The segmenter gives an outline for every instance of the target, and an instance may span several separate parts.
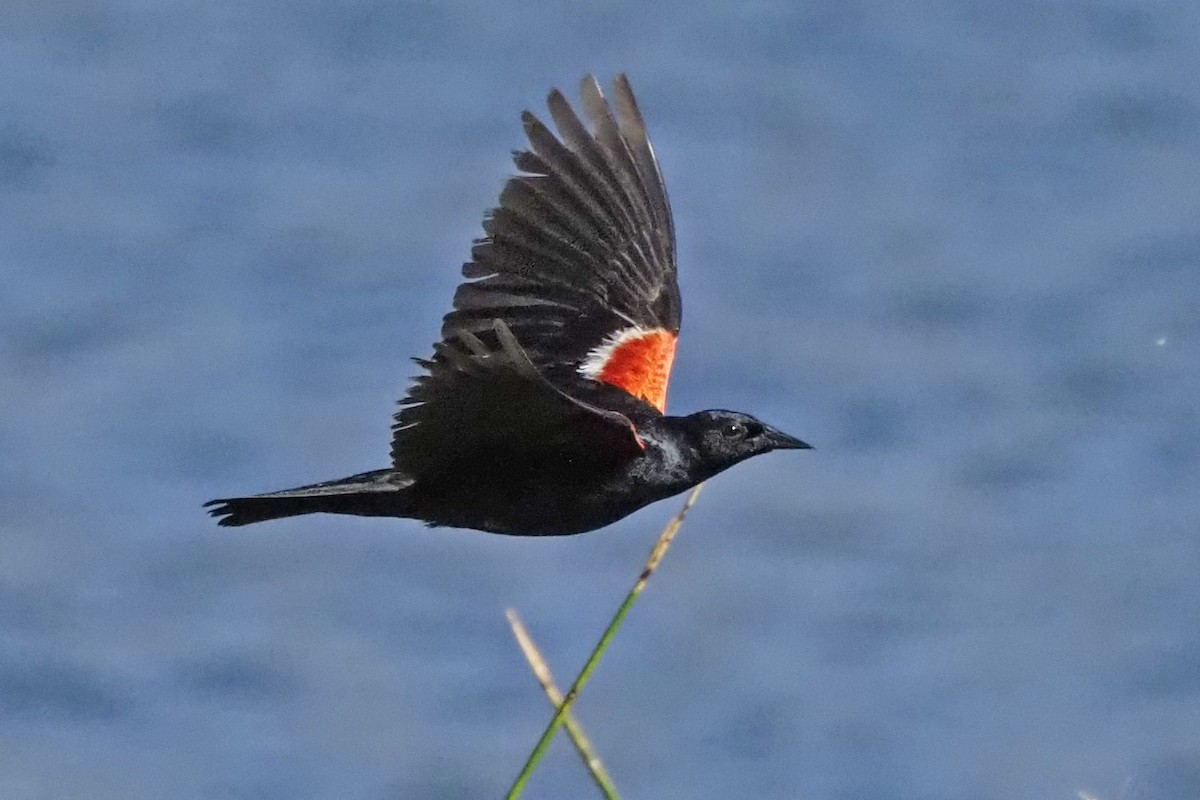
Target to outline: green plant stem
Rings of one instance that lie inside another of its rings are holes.
[[[564,698],[545,659],[515,609],[507,609],[507,617],[517,642],[550,703],[556,710],[562,703]],[[607,800],[620,800],[614,784],[593,746],[572,712],[566,711],[563,717],[563,726],[566,730],[594,781]]]
[[[623,622],[630,609],[665,555],[685,516],[695,502],[702,488],[701,483],[693,489],[680,510],[662,532],[652,549],[641,573],[615,614],[575,680],[556,710],[506,796],[506,800],[513,800],[520,796],[566,714],[598,664],[600,659]]]

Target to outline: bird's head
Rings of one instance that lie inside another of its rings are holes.
[[[752,416],[742,413],[724,410],[706,410],[685,417],[684,421],[693,445],[704,460],[713,470],[713,474],[751,457],[778,449],[810,449],[811,445],[766,424]]]

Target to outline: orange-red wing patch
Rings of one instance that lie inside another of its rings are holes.
[[[644,400],[665,414],[667,389],[678,336],[664,329],[645,330],[635,327],[619,332],[591,353],[579,370],[586,376],[621,389]]]

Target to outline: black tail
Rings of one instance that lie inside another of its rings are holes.
[[[240,526],[268,520],[314,513],[331,513],[373,516],[404,516],[405,491],[413,482],[393,470],[385,469],[360,474],[337,480],[282,491],[247,497],[216,499],[205,504],[210,514],[218,519],[221,526]]]

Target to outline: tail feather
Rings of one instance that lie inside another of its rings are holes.
[[[371,516],[403,516],[404,491],[413,481],[393,470],[385,469],[360,474],[341,479],[248,497],[223,498],[210,501],[204,505],[221,526],[240,526],[268,520],[313,513],[332,513]]]

